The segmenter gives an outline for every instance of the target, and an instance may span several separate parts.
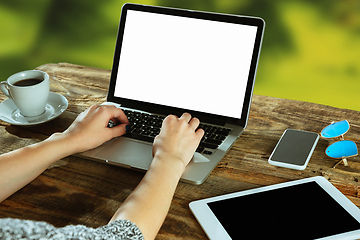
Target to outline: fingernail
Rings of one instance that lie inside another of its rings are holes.
[[[126,131],[126,133],[130,132],[131,130],[131,126],[130,125],[126,125],[125,127]]]

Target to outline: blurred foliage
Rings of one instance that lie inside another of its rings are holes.
[[[265,31],[255,88],[255,94],[313,102],[360,111],[360,103],[358,99],[360,86],[360,0],[282,0],[276,1],[260,0],[140,0],[136,3],[236,14],[262,17],[266,23]],[[4,80],[13,73],[48,63],[66,62],[102,68],[111,69],[121,6],[127,1],[117,0],[75,0],[0,0],[0,79]]]

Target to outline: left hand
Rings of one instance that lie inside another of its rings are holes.
[[[66,135],[72,139],[71,144],[75,144],[76,152],[82,152],[99,146],[103,143],[115,137],[121,136],[126,133],[125,127],[130,123],[122,110],[114,106],[104,105],[94,105],[85,111],[81,113],[71,125],[64,133]],[[107,126],[110,119],[116,119],[121,123],[113,128],[108,128]]]

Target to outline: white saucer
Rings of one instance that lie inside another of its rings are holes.
[[[67,99],[63,96],[57,93],[50,92],[49,97],[47,103],[45,107],[45,112],[39,116],[33,117],[24,117],[20,112],[16,106],[11,99],[7,99],[0,103],[0,120],[15,125],[29,126],[34,125],[40,124],[51,120],[57,117],[63,113],[67,109],[68,105]]]

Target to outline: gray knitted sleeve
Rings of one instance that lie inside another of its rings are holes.
[[[61,228],[57,228],[52,225],[45,222],[39,222],[35,221],[6,218],[7,219],[0,219],[0,239],[80,239],[78,240],[87,239],[119,239],[140,240],[144,239],[140,229],[133,223],[127,220],[118,220],[104,226],[97,228],[92,228],[81,225],[71,225]]]

